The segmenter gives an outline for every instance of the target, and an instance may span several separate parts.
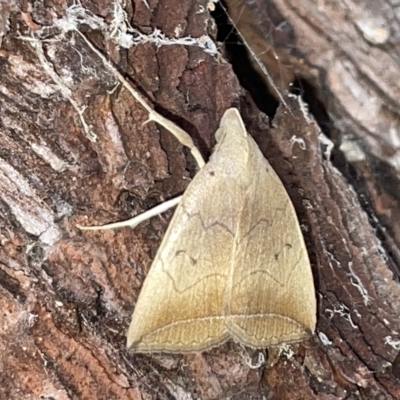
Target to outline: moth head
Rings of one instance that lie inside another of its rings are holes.
[[[224,141],[226,136],[235,137],[242,140],[247,138],[248,134],[245,127],[239,112],[236,108],[231,108],[226,110],[221,120],[220,125],[218,129],[215,134],[215,137],[218,144]]]
[[[237,165],[243,165],[237,160],[241,160],[247,162],[255,145],[251,137],[247,132],[238,110],[234,108],[226,110],[222,118],[218,129],[215,134],[217,144],[214,149],[213,154],[210,158],[214,159],[214,153],[219,153],[219,158],[226,160],[236,160]]]

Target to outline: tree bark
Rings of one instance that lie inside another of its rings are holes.
[[[400,349],[399,226],[399,87],[397,8],[383,1],[352,2],[227,0],[223,3],[244,40],[265,66],[269,78],[252,59],[246,76],[259,74],[266,83],[258,108],[226,59],[230,58],[239,77],[246,62],[225,51],[225,43],[219,43],[219,55],[209,54],[198,39],[185,46],[179,38],[217,37],[217,28],[209,12],[214,3],[204,0],[136,0],[126,6],[127,19],[136,31],[136,45],[123,47],[123,29],[117,43],[108,26],[124,27],[111,2],[91,2],[84,5],[92,13],[78,14],[56,2],[36,3],[32,6],[0,2],[1,133],[0,138],[0,302],[2,312],[0,330],[0,399],[250,399],[400,399],[399,368],[395,361]],[[297,210],[312,264],[318,305],[317,332],[310,340],[290,345],[285,351],[269,348],[267,362],[262,368],[252,369],[245,363],[240,346],[231,342],[199,355],[143,355],[129,353],[125,347],[126,331],[139,291],[173,211],[147,221],[134,229],[88,232],[79,231],[75,225],[96,225],[127,219],[183,192],[197,168],[192,158],[173,136],[153,123],[144,124],[148,113],[119,85],[113,74],[75,31],[67,28],[67,17],[119,69],[159,112],[186,130],[207,158],[215,142],[214,134],[225,109],[238,106],[248,129],[283,182]],[[153,42],[155,28],[165,34],[165,42]],[[303,100],[286,93],[300,87]],[[254,80],[247,88],[254,93]],[[220,18],[220,7],[213,15]]]

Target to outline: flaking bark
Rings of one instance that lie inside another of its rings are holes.
[[[236,4],[254,23],[241,32],[246,38],[257,37],[281,62],[266,65],[276,86],[283,90],[297,77],[318,123],[309,118],[299,100],[286,96],[270,122],[241,87],[230,65],[221,57],[213,57],[197,46],[157,46],[145,42],[127,50],[106,39],[93,27],[79,27],[147,97],[164,116],[171,118],[190,134],[208,158],[220,117],[228,107],[239,106],[246,125],[285,185],[303,225],[317,290],[318,314],[317,335],[308,342],[297,344],[280,357],[271,348],[266,366],[254,371],[244,361],[239,346],[230,343],[201,355],[130,355],[125,348],[125,334],[138,293],[172,213],[130,229],[82,234],[75,224],[98,224],[125,219],[183,191],[195,170],[195,164],[174,138],[154,124],[143,125],[147,113],[121,88],[115,89],[116,79],[72,31],[56,42],[43,42],[43,53],[71,94],[88,126],[88,132],[60,86],[48,74],[31,42],[21,38],[65,15],[65,8],[51,2],[21,10],[11,3],[0,3],[0,74],[0,200],[0,399],[145,399],[186,398],[351,399],[400,398],[399,383],[390,366],[398,353],[400,325],[400,291],[398,283],[399,223],[397,140],[400,71],[395,63],[399,33],[389,5],[383,2],[337,2],[334,8],[311,1],[270,1],[255,0]],[[216,34],[205,0],[147,0],[136,0],[126,8],[131,24],[146,35],[159,28],[168,37]],[[111,3],[95,2],[85,5],[95,14],[111,21]],[[320,126],[335,146],[329,158],[328,147]],[[235,20],[230,1],[224,2]],[[98,136],[95,142],[88,133]]]

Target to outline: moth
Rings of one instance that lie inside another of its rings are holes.
[[[253,348],[262,348],[284,342],[298,341],[310,335],[315,330],[316,306],[313,278],[307,252],[294,208],[282,183],[246,130],[238,110],[232,107],[226,111],[216,134],[217,144],[209,161],[196,175],[182,196],[142,288],[133,314],[127,337],[128,347],[140,352],[190,352],[207,350],[230,339]]]
[[[177,204],[176,210],[141,290],[127,335],[127,346],[135,352],[162,352],[181,353],[207,350],[230,339],[253,348],[259,348],[302,340],[314,332],[316,321],[316,304],[313,278],[306,248],[294,208],[281,181],[246,130],[239,112],[236,108],[230,108],[224,114],[215,136],[217,143],[209,161],[200,169],[182,196],[130,220],[99,227],[81,227],[85,229],[114,228],[124,226],[135,226],[143,220]],[[172,132],[179,138],[182,132]]]
[[[127,336],[127,347],[136,352],[160,352],[183,353],[205,351],[230,339],[256,349],[287,342],[301,341],[314,333],[316,322],[316,299],[312,273],[305,244],[293,205],[281,181],[252,138],[247,132],[240,114],[236,107],[226,110],[215,135],[217,144],[209,161],[205,163],[199,151],[188,134],[178,126],[155,111],[137,90],[133,88],[113,65],[101,54],[81,32],[77,32],[149,114],[148,122],[153,121],[164,127],[191,151],[200,169],[183,195],[163,203],[129,220],[97,227],[77,227],[88,230],[117,228],[126,226],[135,227],[141,222],[178,205],[144,283],[134,310]]]

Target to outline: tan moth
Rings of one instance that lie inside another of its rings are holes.
[[[83,229],[109,229],[127,226],[133,227],[147,219],[177,205],[174,215],[144,283],[134,310],[127,337],[127,347],[138,352],[193,352],[206,350],[230,339],[253,348],[261,348],[282,343],[302,340],[314,332],[316,321],[316,303],[313,279],[309,259],[294,208],[282,183],[247,131],[238,110],[232,107],[225,112],[216,135],[217,146],[206,165],[189,135],[176,125],[153,110],[142,97],[103,56],[88,42],[121,82],[149,113],[149,119],[163,125],[183,144],[189,148],[201,168],[182,196],[164,203],[130,220],[97,227],[79,227]]]

